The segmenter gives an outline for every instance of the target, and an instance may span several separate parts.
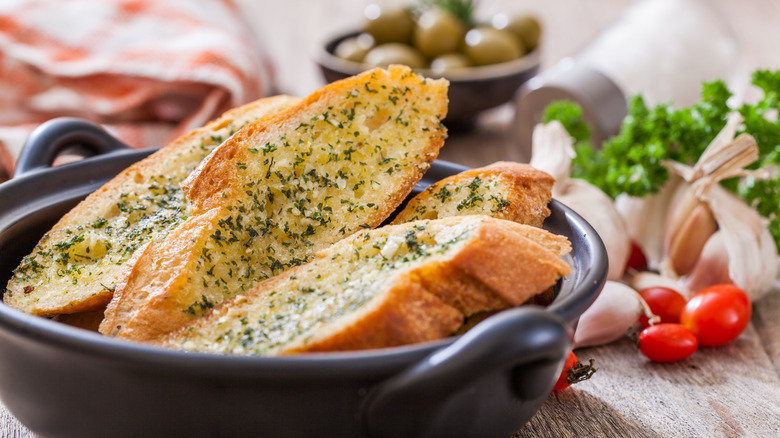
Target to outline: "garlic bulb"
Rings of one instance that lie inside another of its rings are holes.
[[[600,294],[594,302],[580,317],[574,336],[574,348],[600,345],[612,342],[624,336],[627,330],[636,322],[643,313],[643,306],[641,298],[635,290],[625,284],[614,281],[607,281]]]
[[[608,279],[615,280],[622,278],[631,250],[631,241],[625,225],[610,198],[598,188],[583,180],[570,177],[572,159],[575,155],[572,138],[560,122],[554,121],[544,125],[537,125],[533,132],[532,155],[530,163],[533,167],[548,173],[556,179],[552,192],[553,197],[571,208],[585,219],[596,231],[606,246],[609,262]]]
[[[692,167],[676,162],[664,162],[672,176],[659,194],[642,199],[626,198],[618,202],[618,208],[632,233],[633,237],[643,249],[651,267],[680,285],[682,290],[691,293],[716,282],[729,281],[744,289],[753,300],[758,300],[771,290],[778,271],[778,256],[776,246],[767,228],[767,221],[740,198],[723,188],[718,182],[728,178],[746,176],[763,177],[767,174],[764,170],[750,171],[744,169],[758,158],[758,148],[753,137],[745,134],[733,138],[741,120],[737,115],[732,117]]]

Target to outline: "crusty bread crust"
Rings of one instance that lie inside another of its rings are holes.
[[[570,268],[561,258],[571,251],[569,240],[540,228],[503,220],[487,221],[487,226],[482,227],[477,241],[459,254],[444,268],[426,270],[422,278],[427,287],[443,300],[460,311],[467,317],[483,312],[495,311],[522,304],[530,298],[552,286],[561,275],[568,275]]]
[[[63,217],[41,240],[33,253],[25,258],[8,284],[4,299],[6,304],[27,312],[42,316],[100,310],[108,303],[112,296],[116,278],[135,249],[148,241],[161,238],[174,226],[189,214],[190,204],[178,187],[181,182],[214,147],[246,123],[292,105],[300,99],[287,96],[276,96],[259,100],[229,111],[203,127],[183,135],[172,143],[126,169],[90,195]]]
[[[186,288],[188,280],[197,269],[197,261],[201,253],[195,249],[203,247],[205,241],[211,235],[207,231],[213,228],[214,218],[219,214],[219,208],[192,218],[184,222],[167,236],[164,244],[151,242],[138,250],[126,265],[117,282],[117,294],[107,307],[99,332],[114,336],[124,329],[124,336],[133,337],[136,330],[145,334],[140,336],[157,337],[168,332],[190,320],[186,312],[187,308],[181,309],[181,297],[157,293],[161,289],[167,291],[173,290],[187,292],[195,292]],[[137,313],[140,315],[133,320],[133,325],[127,326],[127,322]],[[193,302],[199,302],[200,297],[193,297]],[[132,294],[122,292],[132,290]]]
[[[305,342],[296,342],[278,351],[279,355],[316,352],[359,350],[405,345],[441,339],[455,332],[463,324],[463,315],[430,292],[420,281],[420,274],[416,272],[409,272],[398,277],[371,309],[363,314],[346,315],[339,324],[324,329]]]
[[[551,199],[551,191],[555,181],[552,176],[527,164],[502,161],[484,167],[472,169],[450,176],[435,183],[409,201],[408,205],[393,219],[393,225],[415,220],[458,215],[483,214],[520,223],[541,227],[544,220],[550,213],[548,205]]]
[[[186,320],[200,316],[212,306],[245,291],[262,280],[309,260],[317,251],[360,230],[379,226],[411,191],[437,155],[447,133],[440,120],[447,114],[447,81],[423,79],[406,67],[394,66],[386,70],[377,69],[326,86],[293,107],[250,124],[213,151],[182,185],[192,201],[192,217],[185,224],[194,234],[183,238],[174,232],[163,241],[150,246],[148,254],[138,258],[128,272],[141,280],[119,283],[101,328],[101,333],[139,341],[152,340]],[[169,258],[176,272],[161,272],[156,264]]]
[[[485,216],[466,216],[414,222],[366,231],[339,242],[318,254],[316,259],[257,285],[254,289],[217,307],[205,316],[159,340],[159,344],[167,347],[226,354],[279,355],[320,351],[336,351],[387,347],[442,338],[455,332],[466,316],[499,310],[523,303],[529,298],[550,288],[559,277],[570,273],[570,267],[556,254],[535,242],[549,240],[545,237],[533,240],[524,237],[528,232],[553,235],[545,230]],[[317,303],[321,289],[328,296],[347,294],[370,294],[370,298],[361,305],[325,309],[326,314],[299,314],[300,318],[319,318],[319,322],[284,334],[285,326],[253,321],[277,321],[273,314],[267,314],[275,303],[308,300]],[[432,234],[441,248],[434,246],[419,259],[405,264],[397,261],[409,255],[400,250],[386,256],[383,249],[376,258],[388,262],[375,267],[370,257],[349,258],[356,248],[384,247],[395,236],[405,242],[401,246],[429,240]],[[253,333],[283,341],[254,343]],[[320,277],[334,271],[343,283]],[[358,286],[350,280],[353,271],[365,282]],[[446,234],[459,236],[451,244]],[[565,241],[562,237],[554,236],[549,241]],[[363,271],[361,263],[369,265]]]

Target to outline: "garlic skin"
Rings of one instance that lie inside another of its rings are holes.
[[[579,214],[594,228],[606,246],[609,264],[607,280],[619,280],[623,276],[631,251],[631,239],[625,224],[610,198],[598,188],[583,180],[570,177],[572,158],[576,155],[573,146],[573,140],[561,123],[554,121],[547,124],[536,126],[533,133],[532,156],[529,164],[537,169],[545,171],[557,180],[552,189],[552,196]]]
[[[665,225],[667,218],[669,206],[679,187],[683,182],[682,178],[673,174],[656,194],[652,194],[640,198],[622,194],[615,199],[615,207],[621,216],[632,239],[642,250],[647,260],[648,268],[655,270],[659,269],[664,258],[664,238],[666,231]]]
[[[778,254],[776,245],[767,227],[767,221],[741,199],[717,184],[710,188],[708,195],[710,206],[723,234],[724,244],[728,258],[728,274],[735,284],[744,290],[753,302],[762,298],[773,290],[773,286],[778,273]]]
[[[679,208],[671,208],[669,213],[679,213],[667,220],[664,247],[667,266],[662,266],[662,271],[666,268],[675,274],[684,276],[690,273],[696,264],[705,245],[709,239],[718,229],[718,225],[708,204],[698,201],[687,183],[683,183],[678,190],[678,193],[683,193],[686,199],[673,203]]]
[[[683,279],[672,278],[655,272],[644,271],[636,273],[629,278],[628,283],[632,288],[638,291],[651,287],[666,287],[675,290],[688,299],[693,295]]]
[[[591,306],[581,315],[575,331],[573,348],[603,345],[617,340],[624,336],[628,328],[635,324],[643,313],[643,308],[641,298],[635,290],[625,284],[614,281],[607,281],[600,294]]]
[[[719,231],[711,236],[706,243],[692,272],[683,280],[687,290],[698,291],[710,285],[728,283],[734,283],[729,274],[729,258],[723,233]],[[683,295],[689,298],[690,296]]]

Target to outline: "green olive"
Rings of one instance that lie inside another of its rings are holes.
[[[391,64],[402,64],[414,68],[423,68],[427,65],[425,59],[414,47],[399,43],[386,43],[375,47],[369,51],[364,59],[364,63],[374,67],[385,67]]]
[[[413,19],[410,14],[406,9],[397,7],[381,7],[375,4],[370,4],[365,9],[365,13],[366,21],[363,29],[372,36],[378,45],[389,42],[398,42],[407,44],[411,42],[415,24]]]
[[[368,52],[374,46],[374,40],[372,36],[366,33],[363,33],[357,36],[344,39],[335,47],[334,52],[335,55],[340,58],[355,62],[362,62]]]
[[[498,29],[507,30],[513,34],[521,41],[523,46],[529,51],[535,49],[538,45],[541,34],[541,26],[538,20],[532,16],[528,15],[519,15],[511,16],[505,13],[499,13],[494,16],[491,21],[492,26]]]
[[[434,58],[445,53],[456,52],[460,48],[464,36],[466,32],[466,27],[459,19],[447,12],[437,9],[428,9],[418,18],[414,33],[414,45],[421,53],[429,58]]]
[[[475,65],[484,65],[493,64],[510,61],[518,58],[523,55],[524,51],[519,42],[512,34],[507,31],[500,30],[490,27],[481,27],[470,30],[466,35],[464,51],[470,60]]]
[[[468,58],[464,54],[458,53],[447,53],[436,58],[431,62],[430,69],[437,74],[444,74],[455,70],[469,67],[471,64]]]

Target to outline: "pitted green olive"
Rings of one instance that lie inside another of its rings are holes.
[[[364,30],[372,36],[377,44],[392,42],[410,43],[415,25],[414,21],[409,13],[406,9],[398,7],[381,7],[375,4],[370,4],[364,10],[366,19]]]
[[[524,50],[520,45],[519,41],[508,31],[499,30],[491,27],[481,27],[470,30],[465,37],[465,46],[464,51],[470,60],[475,65],[484,65],[493,64],[510,61],[518,58],[524,54]]]
[[[347,38],[340,42],[334,49],[334,54],[338,57],[355,62],[362,62],[368,52],[374,46],[374,40],[372,36],[366,33],[363,33],[358,36]]]
[[[528,51],[532,50],[538,46],[539,41],[541,34],[541,26],[537,19],[530,15],[511,15],[504,13],[499,13],[494,16],[491,21],[491,25],[497,29],[506,30],[512,33],[523,45]]]
[[[414,68],[422,68],[426,67],[426,60],[415,48],[401,43],[386,43],[375,47],[369,51],[364,59],[364,63],[374,67],[385,67],[391,64],[402,64]]]
[[[461,45],[467,29],[463,23],[457,18],[449,13],[438,9],[429,9],[422,13],[417,20],[417,24],[414,31],[414,46],[425,56],[429,58],[434,58],[443,54],[458,51]]]

